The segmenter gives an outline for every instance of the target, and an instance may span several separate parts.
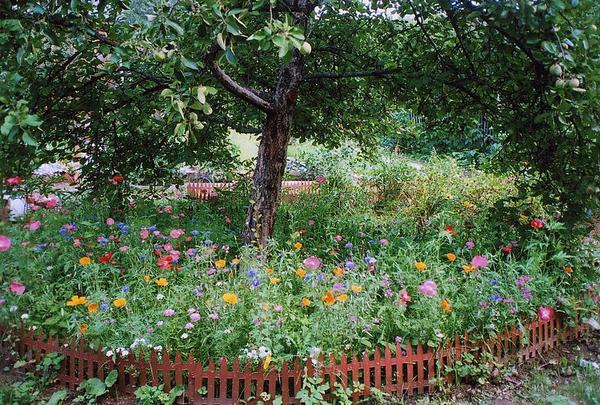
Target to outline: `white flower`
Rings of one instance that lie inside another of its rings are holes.
[[[161,345],[156,345],[158,346],[154,346],[153,349],[158,352],[159,352],[163,350],[163,346]]]
[[[16,312],[18,308],[17,306],[13,305],[11,307],[10,305],[9,311],[12,312]]]
[[[186,333],[183,333],[181,336],[181,339],[186,339],[190,336]]]
[[[314,359],[315,358],[317,358],[321,352],[321,349],[316,347],[313,347],[309,349],[309,356]]]
[[[159,293],[158,295],[157,293],[156,299],[158,300],[162,300],[166,297],[163,294]]]
[[[125,358],[126,357],[129,355],[129,351],[125,349],[124,348],[121,352],[121,357]]]
[[[258,350],[258,354],[260,358],[262,358],[266,357],[266,356],[271,354],[270,350],[266,347],[264,346],[260,346]]]
[[[247,357],[250,359],[256,360],[258,358],[258,354],[256,350],[254,348],[252,351],[248,351],[247,353]]]
[[[21,319],[24,320],[30,319],[29,318],[29,314],[25,313],[21,315]]]
[[[228,334],[232,333],[232,329],[230,328],[228,328],[224,330],[225,335],[226,334]]]
[[[108,357],[112,357],[113,355],[114,354],[112,350],[108,350],[106,353],[107,358]]]

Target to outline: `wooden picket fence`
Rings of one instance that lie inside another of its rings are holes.
[[[28,359],[39,362],[44,354],[54,352],[62,354],[65,358],[58,376],[58,382],[73,390],[83,380],[95,377],[102,379],[113,369],[118,370],[117,391],[131,395],[139,386],[164,384],[165,392],[176,386],[186,386],[179,403],[215,405],[220,404],[253,403],[258,399],[270,404],[277,396],[285,403],[294,404],[301,403],[296,397],[306,376],[320,375],[329,386],[328,396],[332,395],[336,382],[345,387],[357,388],[352,395],[353,402],[369,396],[373,388],[398,396],[411,396],[418,393],[431,392],[440,381],[453,382],[455,377],[445,369],[468,352],[481,361],[489,361],[490,357],[482,357],[482,352],[490,353],[495,361],[501,363],[512,360],[526,361],[567,341],[582,337],[587,327],[583,324],[573,328],[567,327],[560,317],[553,316],[549,321],[533,321],[525,326],[526,337],[517,328],[486,341],[473,342],[466,334],[436,349],[419,344],[415,347],[397,343],[369,354],[346,356],[302,360],[298,358],[278,370],[271,366],[265,372],[262,365],[241,364],[238,358],[231,362],[224,358],[216,363],[212,360],[204,362],[195,359],[192,354],[184,358],[178,351],[172,358],[167,351],[158,352],[141,350],[115,362],[100,350],[94,351],[88,348],[84,341],[66,341],[25,330],[4,329],[4,333],[11,333],[18,336],[18,353]]]
[[[217,198],[220,190],[230,190],[234,188],[236,184],[235,182],[229,182],[225,183],[221,182],[212,183],[208,182],[200,183],[194,182],[186,183],[187,189],[187,194],[191,197],[198,199],[202,201],[211,200]],[[284,196],[296,196],[300,193],[311,193],[318,192],[318,188],[313,186],[319,183],[315,181],[282,181],[282,189]]]

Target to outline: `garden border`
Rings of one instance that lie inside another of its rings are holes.
[[[211,200],[218,197],[218,190],[229,189],[233,189],[237,183],[233,182],[218,182],[214,183],[208,182],[186,182],[187,195],[202,201]],[[318,189],[312,186],[318,185],[319,183],[313,180],[309,180],[305,181],[282,181],[282,190],[285,190],[285,195],[296,196],[301,192],[308,193],[318,192]]]
[[[349,359],[343,353],[338,361],[332,354],[326,363],[322,355],[318,361],[295,358],[293,362],[283,364],[280,370],[270,367],[264,373],[262,362],[256,368],[248,364],[242,367],[238,358],[231,363],[224,357],[217,364],[212,360],[205,362],[196,361],[191,353],[185,360],[178,351],[172,361],[167,351],[130,353],[126,358],[120,358],[115,362],[100,350],[94,351],[88,348],[83,340],[63,340],[30,330],[2,328],[0,332],[18,334],[18,354],[38,363],[45,353],[57,352],[65,357],[58,375],[58,382],[72,390],[86,379],[96,377],[102,379],[113,369],[118,370],[118,380],[115,386],[120,393],[132,394],[139,386],[150,384],[156,386],[163,383],[165,392],[178,385],[186,385],[184,396],[190,403],[212,405],[233,404],[243,400],[247,403],[262,397],[268,404],[278,395],[285,404],[299,404],[295,394],[302,388],[303,377],[318,373],[333,393],[337,381],[347,388],[349,381],[354,388],[363,383],[362,391],[355,390],[351,396],[353,402],[370,395],[373,388],[392,394],[401,396],[434,391],[437,381],[454,382],[454,376],[444,371],[446,366],[451,366],[454,359],[460,360],[465,352],[472,352],[477,358],[487,348],[495,361],[501,363],[514,359],[526,361],[562,343],[582,337],[588,326],[581,324],[573,328],[568,327],[561,317],[554,315],[547,321],[534,320],[524,326],[528,339],[524,341],[521,330],[513,329],[486,341],[473,342],[466,333],[438,349],[424,347],[419,343],[414,349],[408,341],[404,349],[399,343],[395,343],[395,354],[387,347],[381,352],[378,348],[370,355],[364,353],[362,357],[353,356]]]

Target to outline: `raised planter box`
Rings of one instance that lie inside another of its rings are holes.
[[[19,354],[39,362],[43,354],[54,352],[61,353],[65,358],[58,376],[59,383],[73,389],[84,380],[94,377],[102,379],[113,369],[118,370],[117,391],[132,394],[140,386],[148,384],[156,385],[163,384],[166,391],[177,385],[187,386],[182,400],[195,404],[233,404],[255,398],[269,403],[279,396],[285,404],[297,404],[301,402],[295,398],[302,385],[303,378],[318,373],[333,391],[336,380],[345,386],[363,384],[364,390],[352,394],[353,401],[369,396],[373,388],[400,396],[434,391],[436,381],[453,381],[453,376],[445,372],[445,366],[451,364],[467,352],[475,353],[476,357],[488,348],[496,362],[505,362],[512,359],[526,361],[565,342],[581,337],[588,326],[582,325],[569,329],[559,317],[554,316],[546,322],[535,320],[525,326],[526,338],[516,329],[501,334],[497,338],[482,342],[472,342],[467,335],[457,337],[442,347],[435,349],[429,347],[394,344],[394,354],[388,346],[382,352],[378,349],[361,357],[353,356],[349,359],[343,354],[337,359],[332,355],[326,359],[322,357],[316,361],[297,358],[292,362],[284,364],[280,370],[270,367],[263,371],[263,364],[253,367],[248,364],[242,368],[238,359],[231,362],[223,358],[216,364],[212,359],[205,363],[195,359],[191,354],[186,359],[177,351],[172,358],[168,352],[139,352],[115,361],[106,357],[102,350],[93,351],[88,348],[85,342],[65,341],[29,331],[4,329],[4,333],[13,333],[19,337],[18,346]]]

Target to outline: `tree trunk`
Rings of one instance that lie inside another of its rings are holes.
[[[303,56],[295,50],[291,61],[280,69],[278,82],[273,100],[273,111],[268,114],[263,128],[253,180],[253,189],[245,223],[245,227],[242,235],[245,243],[250,244],[257,244],[260,248],[265,248],[273,234],[275,219],[275,214],[281,190],[281,184],[286,165],[287,150],[299,86],[302,78]]]

